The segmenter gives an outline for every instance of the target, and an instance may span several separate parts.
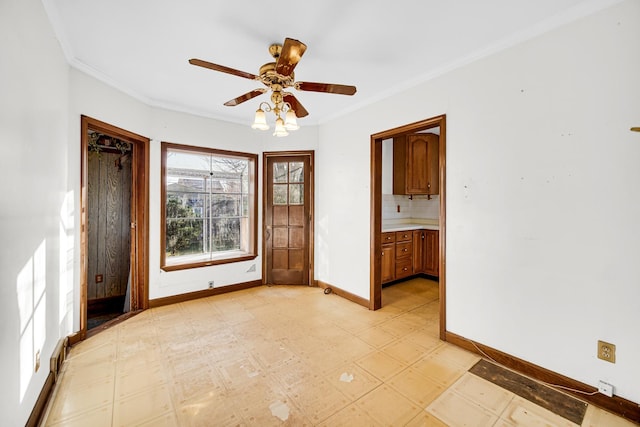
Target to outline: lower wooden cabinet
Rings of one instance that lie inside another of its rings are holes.
[[[433,276],[439,276],[439,230],[424,230],[425,234],[425,243],[424,247],[425,249],[423,265],[423,273]]]
[[[381,271],[381,279],[382,283],[393,281],[395,278],[395,243],[388,244],[382,244]]]
[[[439,230],[425,230],[421,229],[398,232],[387,232],[382,234],[382,243],[381,282],[385,283],[420,274],[425,274],[437,277],[439,268]]]

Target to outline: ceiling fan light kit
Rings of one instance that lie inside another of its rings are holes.
[[[308,116],[308,112],[291,92],[284,91],[291,86],[297,90],[352,95],[356,93],[356,87],[347,85],[307,82],[296,82],[293,71],[306,50],[306,45],[298,40],[286,38],[283,45],[273,43],[268,50],[275,60],[260,67],[258,75],[242,71],[194,58],[189,60],[190,64],[258,81],[264,84],[268,89],[256,89],[242,95],[224,103],[227,106],[235,106],[263,94],[270,90],[272,104],[261,102],[255,114],[254,121],[251,128],[261,130],[269,129],[265,112],[273,112],[276,116],[274,136],[287,136],[289,131],[298,130],[297,118]],[[285,120],[280,116],[285,113]]]

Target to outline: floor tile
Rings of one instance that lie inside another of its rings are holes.
[[[427,407],[427,411],[446,424],[452,426],[470,426],[478,427],[493,426],[498,420],[498,416],[459,395],[451,390],[447,390],[439,397]]]
[[[356,403],[362,410],[366,411],[368,415],[383,425],[390,426],[403,425],[407,423],[421,412],[422,408],[412,402],[390,387],[385,385],[381,385],[361,398]]]
[[[448,389],[451,390],[483,407],[496,415],[500,415],[515,396],[514,394],[500,387],[473,374],[467,372]]]
[[[373,427],[378,426],[382,427],[383,425],[369,416],[366,410],[361,409],[358,404],[352,404],[333,414],[330,418],[317,425],[321,427],[344,427],[365,426],[369,426]]]
[[[449,426],[432,415],[425,411],[422,411],[415,417],[406,424],[405,427],[449,427]]]
[[[112,404],[114,397],[114,378],[108,378],[97,380],[91,383],[82,383],[72,384],[68,377],[64,379],[68,384],[61,384],[58,393],[58,397],[53,403],[48,418],[53,424],[73,417],[83,413],[88,413],[97,408]]]
[[[372,353],[357,361],[356,363],[361,367],[380,380],[385,381],[389,379],[396,374],[408,366],[380,351]]]
[[[118,400],[114,403],[113,418],[113,423],[114,427],[124,427],[139,424],[146,422],[173,411],[173,409],[168,388],[165,384],[128,397]]]
[[[561,427],[573,427],[577,425],[566,419],[530,402],[527,400],[516,396],[506,408],[499,418],[512,425],[517,426],[544,425],[549,425]]]
[[[58,423],[53,423],[54,419],[49,419],[51,427],[84,427],[88,426],[95,427],[111,427],[112,423],[112,404],[108,404],[91,410],[76,414],[76,416],[66,418]]]
[[[341,367],[329,373],[326,377],[329,382],[352,401],[356,400],[382,384],[381,381],[361,367],[354,363],[352,363]]]
[[[611,427],[633,427],[639,425],[615,415],[602,409],[589,405],[582,424],[583,427],[598,427],[602,426]]]
[[[424,347],[420,346],[412,341],[407,339],[406,337],[395,341],[388,345],[382,348],[382,352],[407,365],[409,365],[417,361],[428,354]]]
[[[441,385],[421,375],[412,368],[408,368],[386,382],[388,384],[396,390],[422,408],[426,408],[434,399],[444,392],[445,388]]]
[[[459,377],[463,375],[466,371],[457,365],[447,361],[444,357],[434,357],[433,355],[429,355],[410,366],[419,373],[424,376],[435,381],[443,386],[447,387],[454,383]]]

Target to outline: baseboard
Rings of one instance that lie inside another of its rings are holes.
[[[327,283],[319,280],[316,281],[318,287],[325,289],[330,289],[332,293],[337,295],[350,301],[365,307],[365,308],[369,309],[369,300],[368,300],[356,295]]]
[[[597,392],[597,388],[536,365],[488,346],[484,345],[447,331],[445,341],[485,357],[489,357],[499,364],[529,377],[548,384],[554,384],[588,393]],[[609,397],[599,393],[592,395],[587,395],[559,389],[579,399],[614,413],[635,422],[640,422],[640,408],[639,404],[617,396]]]
[[[52,394],[59,375],[60,370],[67,356],[69,347],[69,337],[64,337],[59,340],[50,359],[50,371],[25,426],[28,427],[35,427],[40,425],[46,409]]]
[[[261,280],[256,280],[254,281],[247,282],[215,288],[202,290],[166,297],[149,300],[149,308],[153,308],[173,304],[216,295],[247,289],[263,285]]]

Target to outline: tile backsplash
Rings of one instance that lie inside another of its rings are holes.
[[[426,196],[413,196],[413,200],[409,199],[409,196],[388,194],[382,194],[382,220],[395,219],[404,219],[408,218],[423,219],[439,219],[439,196],[432,196],[429,201]],[[398,205],[400,208],[400,212],[397,212]]]

